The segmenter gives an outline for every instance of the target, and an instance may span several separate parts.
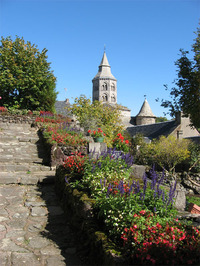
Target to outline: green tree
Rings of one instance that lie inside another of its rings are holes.
[[[86,133],[89,129],[91,130],[95,130],[99,128],[101,128],[106,135],[105,139],[108,146],[112,146],[112,141],[117,134],[122,132],[124,128],[122,125],[120,116],[121,116],[120,110],[119,109],[117,105],[116,104],[116,108],[105,105],[98,101],[93,101],[95,102],[91,103],[91,100],[86,98],[86,96],[82,95],[80,97],[75,99],[74,103],[70,109],[71,113],[76,116],[81,126],[84,128],[84,129]]]
[[[5,38],[1,37],[0,56],[0,95],[2,98],[1,102],[4,106],[15,107],[21,109],[54,111],[54,107],[57,93],[55,91],[56,79],[50,69],[50,63],[47,62],[47,49],[43,49],[41,53],[33,43],[33,45],[29,42],[25,43],[23,38],[16,37],[15,42],[9,37]]]
[[[197,28],[196,37],[195,41],[192,47],[192,51],[194,52],[194,56],[193,60],[188,59],[187,54],[190,52],[181,50],[181,57],[174,64],[178,67],[178,77],[175,81],[175,87],[171,88],[170,94],[171,100],[162,100],[161,106],[169,108],[170,113],[173,117],[177,111],[183,111],[184,115],[189,116],[191,120],[191,125],[195,127],[200,131],[200,28]],[[165,85],[166,89],[169,88]]]
[[[165,117],[156,117],[156,123],[165,122],[169,120]]]

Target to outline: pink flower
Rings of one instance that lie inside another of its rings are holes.
[[[148,260],[150,260],[151,256],[148,254],[146,258]]]
[[[156,260],[152,259],[149,260],[151,261],[153,265],[156,263]]]
[[[141,210],[139,213],[143,215],[147,212],[145,210]]]

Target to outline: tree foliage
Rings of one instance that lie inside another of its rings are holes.
[[[107,106],[98,101],[93,101],[95,102],[91,103],[91,100],[86,98],[86,96],[82,95],[80,97],[75,99],[74,103],[70,109],[70,110],[74,116],[75,115],[80,123],[80,124],[84,129],[86,133],[89,129],[91,130],[95,130],[99,128],[101,128],[106,135],[106,141],[109,147],[110,146],[112,145],[111,142],[117,134],[122,132],[123,128],[120,117],[121,114],[117,104],[115,109],[109,106]]]
[[[198,28],[196,34],[197,36],[194,43],[192,47],[192,51],[194,52],[194,56],[193,60],[188,59],[187,55],[189,52],[181,49],[181,56],[175,63],[178,69],[178,77],[175,81],[175,87],[171,88],[170,95],[172,101],[166,100],[162,100],[161,106],[169,108],[170,112],[172,116],[178,111],[183,111],[184,115],[189,116],[191,120],[191,124],[198,129],[200,129],[200,28]],[[169,88],[165,85],[167,89]]]
[[[189,145],[190,141],[183,139],[177,139],[173,136],[167,136],[169,137],[162,136],[158,139],[154,139],[150,144],[143,142],[139,150],[139,154],[138,155],[141,162],[141,163],[152,164],[156,163],[158,165],[162,168],[164,169],[164,168],[170,171],[171,172],[175,170],[176,165],[183,162],[190,157]]]
[[[165,117],[156,117],[156,123],[165,122],[169,120]]]
[[[55,91],[56,78],[54,77],[53,73],[50,69],[50,63],[47,62],[47,49],[44,49],[40,52],[34,44],[33,45],[29,42],[25,43],[24,39],[17,37],[14,41],[9,37],[5,38],[1,37],[0,56],[0,95],[2,98],[1,103],[5,106],[13,107],[21,109],[54,111],[54,107],[57,93]]]

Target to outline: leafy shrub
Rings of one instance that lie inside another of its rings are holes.
[[[194,144],[196,143],[191,143],[189,146],[190,156],[189,160],[189,164],[190,170],[197,172],[200,172],[200,145]]]
[[[189,158],[190,154],[189,147],[189,141],[184,139],[177,139],[173,136],[167,136],[169,137],[162,136],[157,140],[155,139],[149,144],[143,142],[141,146],[140,145],[139,154],[140,162],[146,164],[151,165],[155,163],[164,169],[164,168],[170,171],[171,172],[175,170],[176,165],[184,161]]]

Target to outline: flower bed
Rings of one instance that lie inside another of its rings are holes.
[[[49,112],[40,112],[40,116],[35,118],[35,122],[38,126],[40,128],[40,132],[47,150],[50,157],[48,160],[51,167],[54,167],[58,165],[62,164],[66,157],[71,155],[77,152],[83,155],[87,155],[87,141],[83,133],[76,125],[73,120],[67,117],[60,115],[56,115]]]
[[[120,260],[124,261],[129,265],[137,264],[140,265],[146,264],[159,265],[199,264],[200,238],[199,231],[195,228],[180,222],[176,218],[176,212],[173,206],[173,198],[175,191],[175,186],[171,187],[167,192],[162,186],[162,182],[164,175],[160,179],[154,170],[151,171],[151,182],[145,175],[141,183],[134,180],[130,180],[130,167],[133,162],[130,154],[116,153],[112,150],[108,150],[96,159],[90,157],[84,163],[84,169],[82,173],[78,178],[66,173],[62,167],[62,176],[56,175],[57,182],[62,182],[62,188],[64,187],[66,197],[71,197],[70,195],[78,195],[79,199],[87,201],[82,206],[82,211],[86,210],[90,212],[86,216],[92,217],[92,223],[96,224],[95,231],[89,232],[91,224],[79,217],[78,213],[72,211],[79,203],[69,200],[67,204],[79,222],[77,228],[81,226],[81,231],[87,229],[86,238],[90,239],[90,234],[95,236],[95,232],[100,230],[109,243],[113,243],[114,249],[119,256]],[[90,224],[88,229],[83,223]],[[107,253],[112,254],[112,249]],[[96,239],[92,245],[95,245]],[[66,183],[63,187],[64,181]]]
[[[125,259],[121,254],[120,249],[111,241],[109,239],[105,233],[101,231],[95,216],[93,212],[93,207],[95,200],[88,197],[88,196],[85,192],[75,189],[71,188],[69,184],[67,184],[65,180],[66,176],[66,171],[63,166],[59,166],[56,171],[56,177],[55,188],[63,208],[65,211],[67,216],[70,221],[72,227],[74,227],[76,233],[80,244],[82,245],[80,249],[81,249],[88,258],[90,265],[128,265]],[[67,175],[69,179],[71,178],[73,179],[73,176]],[[74,177],[77,177],[76,174]]]

